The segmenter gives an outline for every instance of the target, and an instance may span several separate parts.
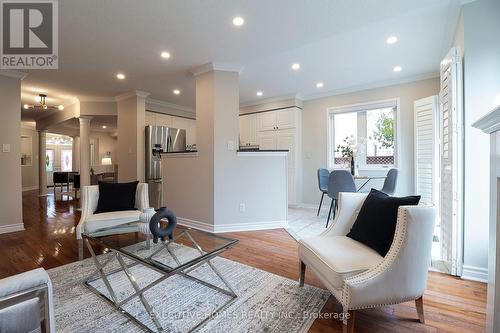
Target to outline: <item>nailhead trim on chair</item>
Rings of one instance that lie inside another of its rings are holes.
[[[345,312],[348,312],[345,310],[353,310],[378,307],[383,306],[396,304],[416,299],[420,297],[396,299],[392,300],[388,300],[388,302],[381,304],[352,307],[349,306],[351,296],[350,293],[350,287],[356,285],[361,284],[372,279],[378,275],[388,271],[397,258],[406,238],[407,230],[407,208],[400,208],[398,215],[395,233],[396,238],[391,245],[388,253],[382,262],[375,267],[367,271],[345,280],[344,285],[341,303]]]

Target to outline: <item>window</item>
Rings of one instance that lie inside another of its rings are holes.
[[[51,172],[54,171],[54,150],[52,149],[47,149],[46,152],[46,170],[47,172]]]
[[[336,168],[346,168],[350,160],[350,156],[354,156],[357,168],[385,168],[397,165],[397,138],[396,131],[397,125],[398,99],[328,109],[328,159],[329,167]]]
[[[72,171],[72,150],[68,149],[65,149],[61,150],[61,171]]]

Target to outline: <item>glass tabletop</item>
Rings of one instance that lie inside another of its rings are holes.
[[[161,271],[166,273],[170,273],[176,271],[183,271],[188,268],[202,264],[233,246],[238,242],[238,240],[225,237],[214,234],[193,229],[182,226],[177,226],[174,232],[172,240],[160,241],[154,243],[150,234],[149,242],[146,235],[139,233],[129,233],[113,234],[113,228],[107,229],[102,229],[94,233],[84,233],[83,238],[90,243],[92,249],[96,254],[112,252],[120,253],[128,259]]]

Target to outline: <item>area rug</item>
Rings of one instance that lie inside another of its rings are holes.
[[[232,286],[238,297],[230,306],[199,328],[198,332],[307,332],[330,295],[328,291],[307,285],[300,289],[297,282],[245,265],[223,258],[217,257],[212,261]],[[54,287],[54,303],[57,332],[141,332],[144,330],[99,296],[90,291],[82,282],[95,269],[91,258],[56,268],[48,271]],[[227,296],[184,277],[176,275],[169,278],[146,292],[145,296],[153,307],[166,332],[187,332],[219,306],[229,300]],[[123,299],[134,291],[123,273],[115,273],[111,279],[111,285],[119,287],[118,299]],[[140,286],[157,278],[159,273],[140,265],[130,268]],[[222,283],[206,264],[189,274],[222,287]],[[127,304],[127,311],[131,312],[147,322],[147,326],[154,329],[154,324],[149,319],[142,304],[138,300]],[[175,254],[181,259],[192,256],[193,249],[179,245],[174,248]],[[92,285],[107,293],[100,279]],[[164,263],[169,260],[166,252],[159,257]],[[107,253],[98,257],[102,262],[111,254]]]

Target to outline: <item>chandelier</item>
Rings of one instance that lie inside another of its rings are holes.
[[[47,95],[45,94],[39,94],[39,95],[35,97],[36,104],[31,105],[27,104],[24,104],[24,109],[42,109],[40,110],[54,109],[63,110],[65,106],[61,105],[57,105],[59,106],[53,105],[48,105],[47,102]]]

